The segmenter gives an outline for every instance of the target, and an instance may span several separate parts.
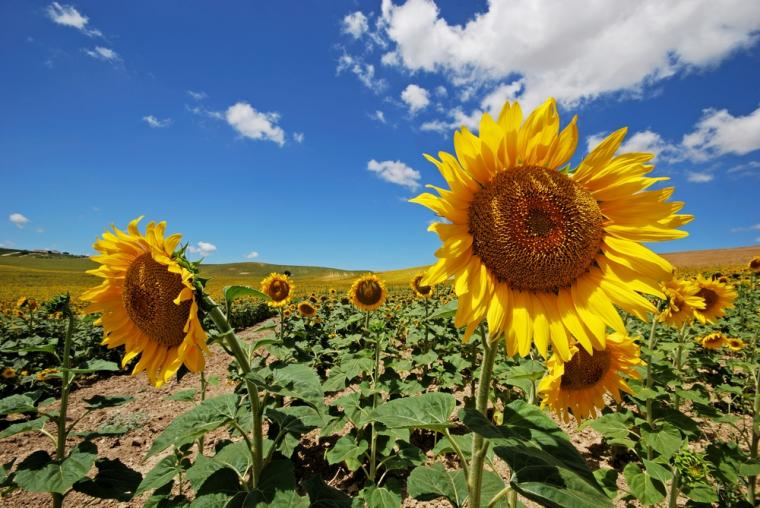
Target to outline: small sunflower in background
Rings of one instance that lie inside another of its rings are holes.
[[[673,278],[662,285],[662,290],[665,296],[665,307],[660,313],[659,317],[660,321],[668,325],[678,328],[685,324],[691,323],[695,316],[695,309],[704,309],[705,305],[704,299],[696,295],[700,289],[697,285],[690,281],[673,277]]]
[[[101,312],[101,316],[96,323],[103,326],[105,338],[103,342],[109,349],[124,345],[125,349],[122,366],[126,366],[131,360],[140,355],[132,375],[145,371],[150,383],[157,387],[169,380],[183,363],[191,372],[199,372],[205,368],[204,353],[208,353],[206,335],[199,318],[195,289],[195,274],[181,253],[175,252],[181,239],[179,234],[165,236],[166,222],[148,224],[144,235],[138,228],[141,217],[130,222],[126,233],[113,226],[113,232],[107,231],[92,246],[102,254],[91,257],[100,267],[87,272],[104,279],[101,285],[84,293],[81,298],[91,304],[85,309],[87,313]]]
[[[425,274],[420,274],[411,279],[410,285],[416,297],[422,299],[428,299],[432,297],[433,293],[433,287],[428,285],[420,284]]]
[[[759,272],[760,274],[760,256],[755,256],[755,257],[751,259],[748,265],[749,269],[755,272]]]
[[[308,318],[312,318],[316,316],[317,312],[317,307],[308,301],[303,301],[298,304],[298,311],[303,317]]]
[[[16,304],[16,308],[21,309],[26,307],[30,298],[23,296],[17,300]]]
[[[332,298],[336,297],[337,293],[337,290],[334,288],[330,288],[329,291],[329,296]]]
[[[723,333],[719,332],[716,332],[705,335],[703,338],[698,338],[697,341],[700,345],[706,349],[716,350],[721,348],[726,344],[727,338]]]
[[[5,379],[12,379],[16,377],[16,370],[11,367],[7,367],[2,370],[1,376]]]
[[[556,352],[547,362],[548,372],[540,382],[537,391],[542,398],[541,407],[549,407],[567,424],[570,413],[579,421],[586,418],[594,418],[599,410],[605,406],[604,395],[609,394],[619,403],[621,399],[621,392],[633,393],[624,377],[639,379],[639,374],[634,368],[645,364],[640,358],[640,349],[633,339],[625,335],[614,333],[606,336],[606,350],[595,350],[591,356],[585,349],[573,345],[571,349],[571,359],[565,363]]]
[[[348,295],[352,304],[361,311],[371,312],[382,306],[387,297],[387,291],[384,284],[378,277],[373,274],[366,274],[355,280],[349,290]]]
[[[261,281],[261,291],[270,297],[269,306],[277,308],[286,306],[294,295],[295,285],[290,277],[286,274],[272,273]]]
[[[43,370],[36,373],[35,376],[36,380],[42,382],[46,381],[51,378],[55,377],[59,377],[60,373],[60,370],[55,368],[47,368]]]
[[[448,222],[433,222],[428,229],[439,235],[442,245],[435,253],[438,261],[427,270],[421,284],[436,285],[454,276],[453,287],[459,301],[454,325],[465,328],[466,341],[481,322],[486,321],[490,340],[505,339],[508,354],[528,355],[533,344],[545,358],[550,343],[563,360],[570,360],[570,346],[577,342],[588,352],[604,348],[607,326],[622,334],[626,330],[616,306],[644,320],[656,309],[642,294],[663,297],[658,284],[669,277],[674,267],[642,243],[687,237],[687,232],[676,229],[692,220],[690,215],[678,214],[684,203],[669,201],[675,188],[647,189],[666,177],[650,177],[652,153],[618,153],[626,133],[625,127],[610,134],[571,171],[568,166],[578,144],[577,116],[561,130],[555,99],[549,99],[525,118],[519,104],[507,102],[496,120],[486,113],[482,116],[477,137],[464,127],[453,135],[456,156],[439,151],[439,160],[426,156],[438,168],[449,187],[437,189],[438,196],[426,192],[410,201],[426,206]]]
[[[736,352],[741,350],[747,345],[742,339],[738,338],[727,338],[726,341],[725,346],[732,351]]]
[[[718,319],[725,316],[725,310],[734,307],[733,304],[739,294],[730,286],[718,280],[705,279],[701,274],[698,275],[695,283],[699,290],[696,295],[704,300],[704,308],[695,308],[694,311],[695,316],[702,324],[713,323]]]

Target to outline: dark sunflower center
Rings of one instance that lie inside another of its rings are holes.
[[[504,170],[475,195],[469,210],[469,231],[473,238],[473,251],[500,282],[506,282],[512,289],[550,292],[569,286],[590,267],[599,250],[603,234],[603,215],[596,201],[589,192],[558,171],[532,166]]]
[[[719,298],[718,294],[714,291],[708,288],[701,288],[696,296],[703,298],[705,303],[705,307],[701,312],[706,312],[710,311],[717,302],[718,302]]]
[[[288,283],[283,280],[274,279],[270,284],[269,289],[270,296],[275,302],[281,301],[287,298],[289,294],[290,289]]]
[[[415,288],[419,293],[423,295],[427,295],[431,292],[432,288],[431,286],[425,285],[421,285],[420,283],[423,277],[424,276],[417,276],[414,280],[414,284]]]
[[[128,315],[134,324],[151,339],[164,346],[172,347],[182,343],[186,335],[184,328],[189,316],[191,303],[188,299],[177,306],[173,301],[184,287],[180,274],[170,273],[167,267],[157,262],[148,253],[140,256],[133,261],[126,272],[122,296],[123,302]]]
[[[300,312],[305,316],[309,316],[313,315],[316,311],[316,309],[312,306],[307,303],[301,303],[299,307]]]
[[[378,303],[382,296],[382,289],[376,281],[372,280],[366,280],[359,283],[356,292],[356,297],[359,302],[365,305],[374,305]]]
[[[595,385],[605,374],[609,370],[610,364],[610,355],[608,351],[595,351],[592,356],[582,348],[564,365],[564,373],[561,378],[561,388],[568,390],[576,390]]]

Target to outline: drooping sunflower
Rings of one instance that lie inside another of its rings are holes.
[[[272,273],[261,281],[261,291],[270,297],[269,306],[277,308],[286,306],[294,295],[295,285],[290,277],[286,274]]]
[[[593,355],[575,345],[571,347],[571,359],[564,363],[556,352],[547,362],[548,372],[540,382],[537,390],[542,398],[541,407],[549,407],[567,423],[571,414],[579,421],[585,418],[595,418],[597,411],[605,406],[604,396],[607,392],[619,403],[622,391],[632,393],[624,377],[639,379],[639,373],[635,370],[636,366],[645,364],[641,361],[639,347],[631,337],[616,333],[606,336],[606,350],[594,350]]]
[[[699,289],[696,296],[704,299],[705,305],[703,309],[699,309],[695,308],[694,312],[695,316],[702,324],[711,323],[725,315],[725,310],[729,308],[733,308],[733,303],[739,294],[732,287],[717,280],[706,279],[701,274],[697,276],[696,284]]]
[[[317,308],[308,301],[303,301],[298,304],[298,310],[300,314],[304,317],[309,318],[316,316]]]
[[[697,339],[698,343],[703,347],[707,349],[716,350],[722,347],[726,344],[727,338],[723,333],[719,332],[715,332],[706,335],[706,336]]]
[[[11,379],[16,377],[16,371],[14,368],[10,367],[6,367],[2,370],[2,374],[1,374],[4,379]]]
[[[663,292],[665,296],[665,306],[661,311],[659,317],[660,321],[677,328],[689,323],[695,318],[695,309],[703,309],[705,305],[704,299],[698,296],[699,288],[696,284],[690,281],[674,277],[662,285]]]
[[[742,339],[738,338],[727,338],[725,345],[727,347],[732,351],[739,351],[745,347],[746,343]]]
[[[684,203],[667,201],[675,189],[645,190],[666,177],[650,178],[652,154],[630,153],[615,155],[623,140],[626,128],[612,133],[584,158],[574,172],[562,168],[573,156],[578,141],[577,116],[561,132],[555,101],[551,98],[524,119],[519,105],[507,103],[496,120],[484,113],[477,137],[464,127],[453,136],[456,157],[441,151],[438,159],[425,155],[439,169],[450,189],[434,188],[440,196],[425,193],[413,199],[451,222],[433,222],[428,229],[438,234],[444,245],[435,253],[440,260],[428,269],[421,283],[432,286],[454,276],[454,289],[459,299],[455,325],[466,326],[465,341],[481,321],[486,320],[491,341],[504,336],[509,354],[527,355],[534,341],[540,353],[546,357],[550,340],[561,359],[570,359],[570,346],[576,339],[586,351],[604,348],[606,326],[624,334],[625,327],[614,305],[643,318],[655,308],[641,293],[663,297],[658,283],[671,275],[672,265],[640,243],[681,238],[688,234],[676,228],[690,221],[692,216],[676,214]]]
[[[760,256],[755,256],[755,257],[751,259],[748,265],[749,269],[755,272],[760,272]]]
[[[205,332],[198,317],[198,305],[193,284],[194,274],[173,255],[181,239],[179,233],[164,237],[166,226],[165,222],[148,224],[144,236],[137,227],[141,217],[130,222],[126,233],[113,226],[113,232],[107,231],[92,246],[102,254],[90,258],[102,265],[88,272],[104,279],[101,284],[82,295],[82,299],[89,302],[86,313],[100,312],[101,316],[96,323],[103,325],[105,338],[102,343],[112,349],[122,345],[126,348],[121,366],[125,366],[136,356],[141,355],[133,370],[133,376],[145,371],[151,384],[158,387],[171,378],[183,363],[191,372],[200,372],[205,366],[204,353],[208,352]]]
[[[410,281],[410,285],[416,297],[422,299],[428,299],[432,297],[433,293],[433,287],[428,285],[420,284],[425,274],[418,274]]]
[[[365,274],[354,281],[348,292],[351,303],[357,308],[363,311],[371,312],[383,305],[387,296],[387,291],[383,282],[378,277],[373,274]]]

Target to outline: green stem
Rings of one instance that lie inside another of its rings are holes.
[[[685,341],[687,325],[684,323],[678,335],[678,345],[674,362],[674,366],[677,374],[680,379],[681,373],[683,366],[682,356],[684,341]],[[674,406],[676,410],[680,410],[680,397],[676,392],[674,399]]]
[[[454,449],[458,456],[462,465],[462,468],[465,474],[465,478],[469,476],[469,465],[463,452],[458,444],[450,433],[448,429],[444,429],[444,434],[447,438],[453,449]]]
[[[372,378],[372,405],[373,411],[377,406],[378,392],[377,387],[380,367],[381,347],[380,337],[377,337],[375,343],[375,354]],[[369,480],[374,483],[377,472],[377,434],[374,421],[371,424],[371,436]],[[365,320],[365,333],[369,334],[367,327],[369,320],[369,312]]]
[[[753,409],[752,437],[751,438],[750,456],[753,460],[757,458],[758,454],[758,446],[760,442],[760,367],[758,367],[755,373],[755,391]],[[748,476],[749,486],[749,500],[751,505],[755,506],[757,499],[756,484],[757,480],[757,476]]]
[[[201,370],[200,377],[201,388],[200,399],[202,403],[206,398],[207,382],[205,375],[205,371]],[[197,443],[198,445],[198,451],[199,455],[204,455],[205,443],[204,435],[201,435],[198,439]]]
[[[670,508],[677,508],[677,503],[680,491],[680,471],[676,470],[671,486],[671,488],[668,506]]]
[[[253,449],[248,448],[251,453],[253,465],[253,478],[252,483],[254,488],[258,484],[263,466],[263,444],[262,413],[258,391],[254,384],[246,376],[252,371],[248,358],[226,317],[214,300],[207,295],[203,295],[205,307],[209,309],[208,313],[221,334],[225,337],[228,346],[236,360],[240,369],[243,373],[243,377],[250,400],[253,420],[252,430],[253,438]]]
[[[425,314],[424,323],[425,333],[424,337],[425,351],[429,351],[428,346],[429,326],[428,319],[427,320],[429,313],[428,300],[424,298],[424,310]]]
[[[65,335],[62,365],[62,386],[60,407],[57,422],[57,437],[56,460],[60,465],[65,458],[67,433],[66,428],[66,422],[68,407],[68,401],[72,378],[70,370],[70,356],[73,331],[75,324],[75,316],[70,310],[67,305],[65,311],[68,317],[68,321]],[[53,493],[53,504],[54,508],[60,508],[63,504],[64,494]]]
[[[646,368],[646,383],[645,385],[648,390],[651,390],[653,384],[652,367],[652,356],[656,342],[655,337],[655,332],[658,319],[657,311],[652,316],[652,325],[650,331],[648,342],[649,356]],[[653,399],[650,393],[646,400],[646,421],[650,428],[653,426],[653,419],[652,415],[653,411]],[[647,447],[647,456],[648,460],[652,460],[653,456],[653,451],[651,447]]]
[[[477,433],[473,433],[472,450],[472,456],[468,478],[469,504],[470,508],[480,508],[480,501],[484,460],[489,443],[484,441],[483,437]],[[488,339],[484,333],[483,338],[484,357],[478,383],[478,392],[476,402],[476,410],[486,417],[487,412],[493,368],[499,344],[488,345]]]

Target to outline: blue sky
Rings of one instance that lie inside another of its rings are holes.
[[[660,252],[760,244],[760,34],[760,2],[727,0],[719,9],[708,0],[607,2],[588,9],[587,3],[526,0],[479,2],[417,0],[266,2],[41,2],[14,0],[0,3],[0,174],[0,246],[20,248],[46,248],[88,254],[96,237],[112,223],[123,226],[135,216],[167,221],[208,262],[256,261],[386,270],[431,262],[439,242],[426,228],[434,216],[425,208],[406,202],[428,183],[443,184],[439,174],[420,154],[453,151],[452,131],[463,124],[475,128],[482,111],[496,113],[506,99],[518,99],[526,110],[554,95],[564,122],[578,113],[581,138],[576,163],[602,134],[629,125],[628,149],[656,151],[657,174],[670,176],[686,211],[696,216],[687,239],[652,246]]]

